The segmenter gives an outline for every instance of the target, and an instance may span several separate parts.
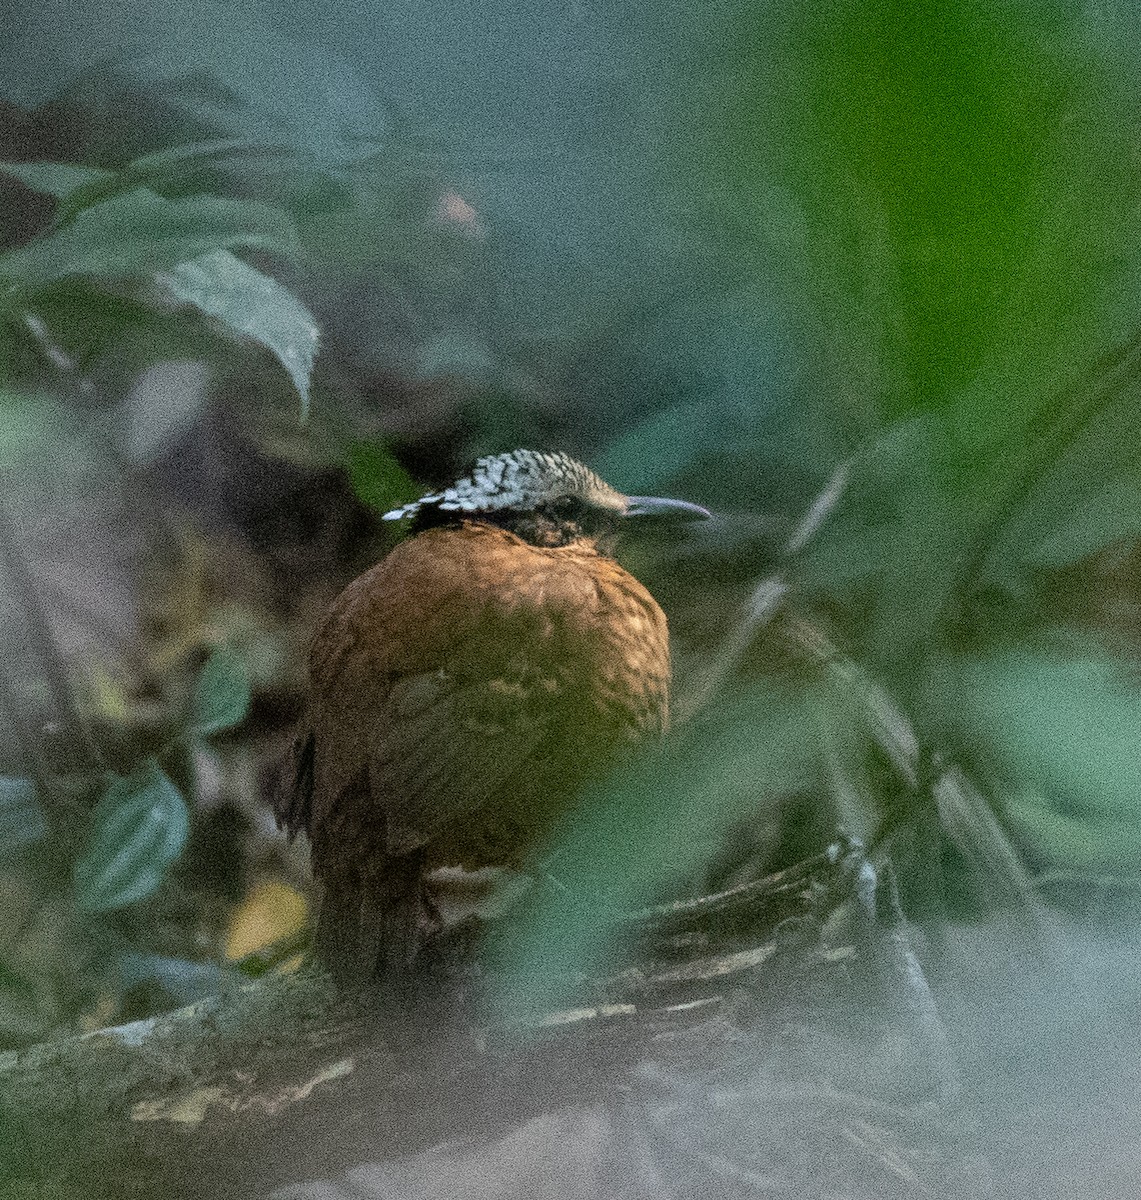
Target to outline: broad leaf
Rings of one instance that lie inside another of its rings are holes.
[[[79,189],[107,182],[115,178],[115,173],[107,170],[67,163],[47,162],[5,162],[0,162],[0,172],[17,178],[34,191],[50,194],[60,199],[66,198]]]
[[[958,663],[939,684],[939,693],[952,698],[946,713],[954,729],[976,758],[984,756],[1004,783],[1004,811],[1021,844],[1059,868],[1106,869],[1138,863],[1137,851],[1141,838],[1141,690],[1117,662],[1092,650],[1082,655],[1026,648]]]
[[[990,658],[962,661],[943,685],[947,696],[953,697],[950,714],[957,729],[975,744],[986,747],[1005,774],[1023,784],[1038,786],[1068,797],[1072,807],[1094,814],[1114,812],[1141,820],[1141,689],[1113,660],[1090,649],[1086,656],[1028,648],[1005,651]]]
[[[172,862],[179,856],[187,838],[189,819],[186,804],[178,790],[153,759],[129,777],[115,777],[93,813],[89,835],[74,872],[75,901],[79,910],[91,913],[112,911],[147,898],[157,890]]]
[[[1130,814],[1107,813],[1103,814],[1075,813],[1064,798],[1048,795],[1036,787],[1020,787],[1004,796],[1004,810],[1006,818],[1018,840],[1027,847],[1037,862],[1067,873],[1090,874],[1122,873],[1136,875],[1141,859],[1141,823]]]
[[[1122,360],[1114,371],[1104,365],[1079,387],[1073,387],[1050,421],[1037,430],[1038,438],[1020,450],[1012,462],[1019,472],[1032,468],[1024,486],[993,530],[985,571],[986,580],[1000,584],[1018,580],[1028,567],[1062,567],[1141,531],[1141,475],[1137,472],[1141,453],[1141,430],[1136,419],[1137,391],[1134,382],[1122,387],[1121,373],[1134,379],[1141,364],[1141,348],[1128,344],[1118,351]]]
[[[232,727],[244,719],[250,704],[250,686],[248,673],[244,659],[229,647],[219,647],[211,654],[197,680],[194,688],[189,724],[199,734],[210,734]]]
[[[206,142],[184,144],[137,158],[118,171],[69,163],[41,162],[0,162],[0,171],[14,176],[34,190],[54,195],[63,202],[57,215],[58,225],[69,223],[78,212],[97,205],[118,194],[148,187],[159,193],[199,191],[204,190],[193,185],[193,175],[205,165],[212,165],[243,157],[266,160],[296,161],[287,148],[236,139],[216,139]]]
[[[1033,563],[1056,567],[1066,566],[1119,540],[1141,534],[1141,486],[1130,480],[1118,479],[1111,481],[1100,491],[1088,496],[1072,507],[1064,520],[1039,543],[1029,548],[1027,558]]]
[[[200,361],[176,361],[164,360],[153,364],[138,376],[122,403],[122,445],[131,463],[144,464],[152,462],[188,431],[207,404],[211,374],[210,364]]]
[[[269,349],[288,371],[301,399],[302,419],[308,416],[310,379],[320,334],[315,318],[294,294],[273,279],[250,266],[224,248],[177,265],[158,276],[158,282],[179,301],[192,304],[206,314],[219,320],[232,332],[250,338]]]
[[[173,201],[142,188],[112,197],[80,212],[68,223],[1,257],[0,276],[28,289],[43,288],[68,277],[88,275],[106,278],[119,278],[146,275],[223,248],[240,247],[285,253],[293,248],[294,232],[291,221],[280,209],[264,204],[203,194]]]

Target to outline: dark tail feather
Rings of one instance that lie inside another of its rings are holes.
[[[338,984],[343,987],[359,987],[370,981],[372,974],[372,964],[364,961],[361,952],[361,908],[358,885],[349,885],[347,892],[327,883],[319,906],[314,945],[317,956]]]
[[[377,978],[397,982],[410,978],[415,972],[423,949],[440,927],[439,917],[425,884],[424,853],[422,849],[404,855],[387,857],[365,885],[366,898],[361,910],[361,953]]]
[[[439,928],[439,917],[424,883],[424,866],[421,853],[385,858],[370,871],[367,879],[359,877],[327,879],[319,914],[315,944],[318,956],[333,976],[342,986],[359,986],[376,983],[396,991],[411,983],[420,963],[422,951]]]
[[[301,831],[310,832],[314,783],[314,734],[306,727],[300,727],[279,768],[273,799],[273,807],[279,828],[286,830],[291,840]]]

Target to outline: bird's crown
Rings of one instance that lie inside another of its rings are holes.
[[[566,498],[571,498],[590,508],[621,514],[629,501],[583,464],[563,453],[520,450],[479,458],[470,474],[438,492],[429,494],[384,514],[383,520],[396,520],[416,516],[425,509],[461,514],[488,514],[512,510],[527,512]]]

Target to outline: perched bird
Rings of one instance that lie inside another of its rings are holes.
[[[479,459],[469,477],[384,515],[387,520],[411,519],[411,536],[348,586],[333,603],[316,631],[310,654],[310,691],[276,804],[279,825],[310,838],[314,874],[324,883],[316,937],[317,953],[338,978],[358,981],[408,969],[438,922],[425,875],[436,867],[520,866],[541,849],[586,782],[615,763],[625,748],[665,731],[671,661],[665,615],[647,590],[604,551],[607,537],[635,518],[689,520],[709,516],[705,509],[681,501],[623,495],[566,454],[518,450]]]

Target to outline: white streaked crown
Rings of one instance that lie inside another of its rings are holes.
[[[513,509],[526,511],[564,496],[574,496],[593,507],[619,513],[625,511],[628,500],[583,464],[563,453],[549,453],[521,449],[480,458],[470,474],[440,492],[430,494],[384,514],[383,520],[397,520],[414,516],[424,507],[433,507],[442,511],[473,514]]]

